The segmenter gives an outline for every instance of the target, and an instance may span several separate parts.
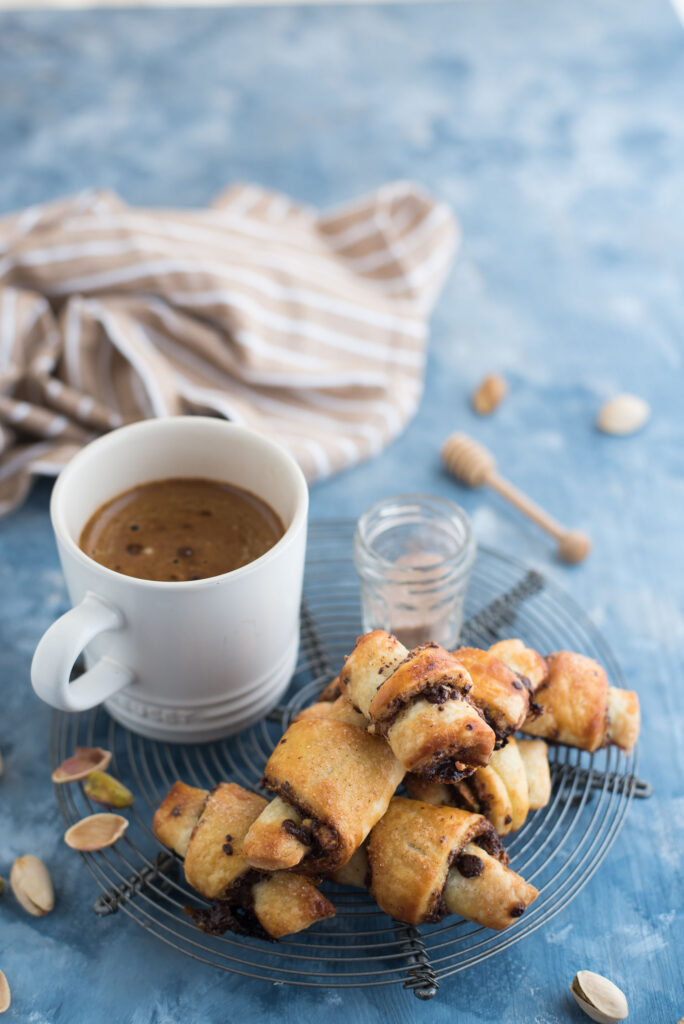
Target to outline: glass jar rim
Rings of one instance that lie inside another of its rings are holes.
[[[433,573],[437,569],[443,569],[446,574],[453,570],[464,571],[470,568],[476,553],[476,543],[470,520],[465,510],[450,499],[423,493],[403,493],[378,500],[365,511],[358,520],[354,537],[354,549],[381,570],[391,570],[393,574],[405,575],[417,582],[428,573]],[[380,554],[372,546],[369,528],[382,511],[383,507],[392,504],[403,507],[413,505],[430,508],[441,518],[448,521],[463,531],[463,543],[454,554],[440,557],[438,561],[419,566],[402,566]],[[357,564],[357,571],[362,572],[361,567]],[[430,582],[437,582],[432,576]],[[366,572],[371,567],[366,565]]]

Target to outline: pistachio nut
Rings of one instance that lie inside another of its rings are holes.
[[[643,399],[633,394],[620,394],[605,402],[599,412],[597,419],[597,428],[603,432],[614,435],[627,435],[635,433],[643,427],[650,417],[650,405]]]
[[[4,1013],[9,1008],[11,1001],[11,995],[9,986],[4,972],[0,969],[0,1013]]]
[[[627,1000],[623,992],[611,980],[591,971],[582,970],[576,974],[570,987],[575,1000],[582,1010],[593,1020],[602,1024],[614,1024],[625,1019],[629,1013]]]
[[[475,412],[482,416],[490,415],[498,406],[507,394],[508,386],[506,379],[501,374],[490,374],[483,379],[471,395],[471,403]]]
[[[67,783],[81,780],[88,777],[93,771],[106,769],[111,760],[112,753],[101,748],[77,747],[73,756],[62,762],[52,773],[51,779],[55,783]]]
[[[133,794],[119,781],[104,771],[94,771],[87,778],[84,784],[84,793],[93,801],[108,807],[123,808],[130,806],[133,802]]]
[[[45,916],[54,908],[54,892],[49,872],[45,865],[39,858],[32,855],[23,855],[16,859],[12,865],[10,876],[10,886],[15,897],[21,906],[29,913],[34,916]]]
[[[125,818],[119,815],[107,813],[97,813],[84,818],[70,827],[64,834],[64,841],[70,848],[83,852],[91,852],[103,849],[116,843],[126,831],[129,823]]]

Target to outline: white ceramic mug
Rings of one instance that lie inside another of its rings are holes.
[[[87,445],[60,473],[52,493],[50,514],[72,607],[46,631],[35,651],[31,673],[33,688],[48,703],[61,710],[80,711],[104,702],[111,715],[125,726],[150,738],[188,742],[212,740],[232,733],[258,720],[277,702],[295,670],[299,640],[299,614],[305,555],[308,496],[306,481],[296,461],[279,446],[252,431],[216,418],[175,417],[141,422],[118,429]],[[195,581],[161,582],[132,578],[99,565],[79,548],[78,541],[85,523],[103,503],[141,483],[173,477],[200,477],[229,482],[259,496],[278,513],[286,529],[283,537],[263,556],[233,572]],[[83,651],[88,671],[70,683],[73,664]]]

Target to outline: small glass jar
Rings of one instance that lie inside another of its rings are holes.
[[[383,629],[394,634],[409,649],[426,642],[434,641],[451,650],[457,645],[463,619],[465,597],[476,550],[476,545],[469,520],[463,509],[449,500],[427,495],[409,494],[383,499],[369,508],[358,521],[354,542],[354,563],[360,578],[363,630]]]

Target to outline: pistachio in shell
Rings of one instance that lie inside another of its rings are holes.
[[[15,897],[24,910],[33,916],[45,916],[54,908],[54,892],[50,875],[46,866],[39,858],[32,855],[24,855],[17,858],[12,865],[10,876],[10,886]]]
[[[74,755],[61,763],[51,774],[52,782],[60,784],[78,781],[85,779],[94,771],[104,771],[111,761],[112,753],[101,748],[76,747]]]
[[[108,807],[123,808],[130,806],[133,802],[133,794],[120,782],[108,773],[101,771],[95,771],[88,776],[84,784],[84,792],[92,801]]]
[[[506,396],[508,389],[507,380],[501,374],[488,374],[480,383],[471,396],[471,403],[475,412],[482,416],[488,416],[496,409]]]
[[[103,849],[114,844],[122,837],[128,826],[128,820],[120,815],[108,813],[96,813],[82,819],[67,829],[64,835],[64,841],[70,848],[83,852],[92,852]]]
[[[651,412],[649,404],[643,399],[635,395],[626,393],[617,395],[604,403],[599,412],[596,423],[599,430],[607,434],[618,436],[625,436],[635,433],[641,429],[650,418]]]
[[[628,1016],[628,1004],[624,993],[610,980],[594,972],[583,970],[576,974],[570,987],[574,998],[584,1013],[599,1024],[617,1024]]]
[[[9,1008],[11,1001],[11,995],[9,986],[4,972],[0,969],[0,1013],[6,1012]]]

